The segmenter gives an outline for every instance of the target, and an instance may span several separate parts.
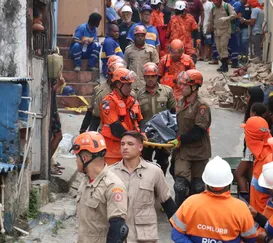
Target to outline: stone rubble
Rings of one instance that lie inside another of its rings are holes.
[[[209,80],[209,84],[207,88],[210,97],[213,101],[213,103],[218,105],[223,108],[232,108],[238,110],[244,110],[246,104],[245,99],[245,95],[248,87],[257,86],[262,86],[266,85],[273,86],[273,74],[269,65],[265,64],[257,64],[251,63],[247,65],[233,71],[232,75],[220,74],[216,77]]]

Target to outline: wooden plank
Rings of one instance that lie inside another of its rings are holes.
[[[44,60],[36,58],[34,58],[32,69],[33,76],[34,80],[30,83],[30,91],[32,99],[31,112],[42,114],[42,110],[43,98],[42,88],[44,84],[43,83],[44,61]],[[34,131],[32,139],[32,148],[31,150],[32,154],[31,161],[32,159],[31,170],[36,174],[37,174],[41,172],[41,162],[42,140],[42,120],[40,119],[36,119],[35,127],[33,127]]]
[[[96,12],[100,13],[102,16],[102,20],[98,29],[98,36],[105,36],[105,4],[104,0],[92,0],[94,1],[86,0],[58,0],[58,34],[66,35],[70,34],[74,34],[75,30],[79,25],[88,21],[88,18],[91,13]]]

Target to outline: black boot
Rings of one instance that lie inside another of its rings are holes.
[[[224,63],[222,58],[221,61],[222,65],[217,69],[218,72],[222,72],[223,67]]]
[[[222,72],[228,72],[229,71],[228,64],[228,58],[223,59],[224,61],[223,68]]]
[[[177,207],[181,207],[179,206],[186,200],[189,195],[190,185],[189,181],[186,178],[182,177],[176,177],[174,185],[175,196],[175,200]]]
[[[225,58],[221,59],[222,64],[220,68],[217,69],[218,72],[228,72],[228,58]]]

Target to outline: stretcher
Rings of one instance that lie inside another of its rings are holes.
[[[162,143],[157,143],[146,141],[144,141],[144,147],[160,148],[161,150],[161,148],[170,149],[174,148],[174,145],[172,144],[164,143],[160,144]]]

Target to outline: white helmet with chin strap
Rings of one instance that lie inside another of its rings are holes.
[[[208,162],[203,173],[202,178],[203,182],[207,185],[211,187],[213,187],[220,188],[225,187],[231,184],[233,180],[233,176],[230,165],[224,160],[221,157],[217,156],[215,158]]]

